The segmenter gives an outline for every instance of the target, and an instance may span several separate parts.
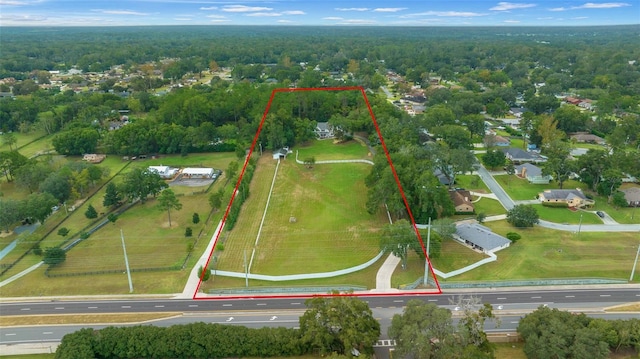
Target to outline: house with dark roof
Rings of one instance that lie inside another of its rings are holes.
[[[624,193],[624,195],[625,199],[630,207],[640,207],[640,187],[630,187],[632,188],[627,188],[620,191]]]
[[[576,142],[583,143],[587,143],[604,144],[605,140],[599,136],[583,132],[580,132],[569,135],[571,139],[575,139]]]
[[[473,213],[475,209],[471,201],[472,197],[470,192],[466,190],[452,190],[454,191],[449,191],[449,195],[452,200],[454,204],[456,214],[457,213]]]
[[[511,242],[510,240],[491,231],[491,229],[476,223],[471,224],[467,223],[456,225],[456,231],[454,238],[471,247],[474,249],[487,253],[494,253],[510,246]]]
[[[595,204],[595,201],[587,198],[581,190],[579,188],[575,189],[560,189],[546,190],[538,195],[539,200],[544,203],[567,203],[568,207],[580,208],[592,206]]]
[[[333,126],[332,126],[327,122],[318,122],[314,131],[315,132],[318,139],[324,139],[333,138],[334,136]]]
[[[484,142],[486,144],[492,144],[495,146],[503,147],[507,147],[510,146],[510,139],[509,139],[492,133],[490,134],[485,135]]]
[[[518,148],[510,148],[502,149],[503,153],[504,152],[507,159],[516,164],[527,162],[534,163],[539,163],[546,162],[546,158],[534,152],[528,152]]]
[[[529,183],[538,184],[548,184],[552,177],[549,175],[543,175],[541,168],[530,163],[524,163],[515,167],[515,175],[521,178],[528,179]]]

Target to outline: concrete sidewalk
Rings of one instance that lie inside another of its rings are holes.
[[[378,271],[376,277],[376,287],[375,291],[382,291],[386,292],[392,290],[391,283],[391,278],[393,274],[401,259],[393,254],[389,254],[389,255],[383,264]]]

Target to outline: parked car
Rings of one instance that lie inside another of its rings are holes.
[[[596,213],[600,218],[604,218],[605,216],[605,214],[601,211],[596,211]]]

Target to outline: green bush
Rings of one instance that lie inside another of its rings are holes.
[[[559,208],[569,208],[568,203],[564,202],[542,202],[542,205],[546,207]]]
[[[185,237],[191,237],[192,235],[192,229],[191,227],[187,227],[185,230]]]
[[[510,232],[506,234],[506,237],[510,240],[515,243],[516,242],[520,239],[521,239],[521,235],[515,232]]]

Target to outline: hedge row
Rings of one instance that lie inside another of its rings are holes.
[[[82,359],[99,358],[103,359],[150,358],[212,358],[298,356],[309,352],[302,342],[299,330],[286,328],[264,328],[254,329],[246,327],[203,323],[195,323],[168,327],[144,326],[122,327],[108,327],[100,330],[84,329],[65,335],[56,351],[56,358],[73,359]]]
[[[542,202],[542,205],[546,207],[563,208],[569,208],[568,203],[564,202]]]
[[[244,172],[241,183],[238,187],[236,196],[230,209],[227,218],[225,227],[226,226],[228,230],[232,230],[236,223],[238,219],[242,205],[249,196],[249,188],[253,175],[255,171],[256,161],[252,158],[247,165]]]

